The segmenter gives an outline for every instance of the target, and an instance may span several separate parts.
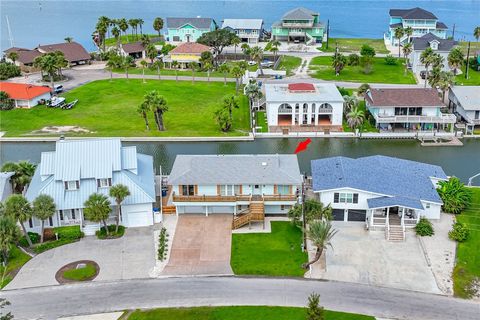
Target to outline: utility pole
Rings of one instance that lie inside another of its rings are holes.
[[[307,251],[307,241],[306,228],[305,209],[304,204],[305,206],[305,193],[306,177],[306,173],[303,174],[302,191],[301,195],[302,207],[302,220],[303,246],[303,250],[306,251]]]
[[[469,67],[469,61],[470,49],[471,43],[469,40],[468,44],[467,55],[466,66],[465,75],[465,79],[468,79]]]
[[[455,30],[456,26],[457,25],[453,24],[452,36],[452,40],[455,40]]]
[[[326,29],[327,35],[327,40],[326,49],[330,48],[329,47],[329,31],[330,33],[329,18],[327,21],[327,31]]]

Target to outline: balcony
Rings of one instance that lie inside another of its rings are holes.
[[[173,202],[227,202],[252,201],[252,195],[236,195],[232,196],[210,195],[197,195],[191,196],[177,195],[173,194],[172,197]],[[267,195],[259,196],[260,200],[267,201],[296,201],[297,197],[296,195],[283,195],[277,194],[275,195]]]
[[[306,35],[307,34],[303,31],[289,31],[289,36],[298,36],[305,37]]]
[[[283,27],[290,28],[312,28],[313,26],[313,21],[310,21],[306,22],[283,22],[282,25]]]
[[[452,114],[443,114],[439,116],[412,115],[396,115],[392,116],[390,115],[374,114],[375,119],[377,123],[446,123],[444,124],[451,123],[456,123],[456,116]]]

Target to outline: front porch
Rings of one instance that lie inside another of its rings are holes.
[[[385,230],[385,239],[392,241],[405,241],[406,235],[406,229],[410,229],[415,227],[419,220],[420,216],[418,211],[414,209],[400,206],[384,206],[386,207],[374,208],[367,210],[366,221],[367,230]]]

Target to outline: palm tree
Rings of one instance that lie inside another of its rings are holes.
[[[17,225],[15,220],[11,217],[4,214],[0,214],[0,244],[1,260],[5,269],[7,266],[11,248],[19,240],[20,236],[20,231]],[[3,275],[0,283],[4,283]]]
[[[161,30],[163,29],[164,23],[163,19],[159,17],[156,17],[154,20],[153,25],[154,31],[155,29],[158,33],[159,37],[161,36]]]
[[[332,65],[335,71],[336,76],[339,76],[341,72],[347,63],[347,59],[344,55],[340,53],[336,53],[333,57],[332,55]]]
[[[345,114],[349,112],[358,106],[358,101],[356,97],[354,96],[344,95],[343,98],[345,102],[344,103],[345,108],[344,112]]]
[[[50,82],[52,90],[54,89],[54,77],[58,69],[57,68],[57,58],[55,54],[53,53],[49,53],[41,56],[36,57],[34,61],[34,66],[38,68],[43,72],[47,73],[50,79]]]
[[[109,193],[110,197],[114,198],[116,203],[117,216],[116,219],[116,226],[115,233],[118,233],[118,229],[121,218],[121,204],[124,200],[124,199],[130,195],[130,191],[129,191],[128,187],[122,184],[119,184],[115,185],[110,188]]]
[[[171,67],[175,69],[175,75],[177,83],[178,81],[178,61],[175,60],[171,62]]]
[[[97,193],[92,193],[89,197],[84,204],[84,208],[83,212],[84,212],[85,219],[89,220],[93,222],[99,222],[103,223],[107,236],[109,235],[108,225],[107,225],[106,221],[108,218],[111,211],[110,205],[111,204],[107,196]]]
[[[428,80],[428,69],[429,67],[432,63],[434,52],[431,47],[427,47],[421,54],[420,57],[420,61],[425,67],[426,76],[425,77],[425,82],[424,86],[426,89],[426,85]]]
[[[226,86],[227,83],[226,82],[227,75],[230,71],[230,68],[228,64],[226,63],[224,63],[219,66],[218,71],[222,73],[224,77],[224,85]]]
[[[118,20],[118,26],[121,31],[126,35],[127,35],[126,32],[128,29],[129,25],[126,19],[124,18],[122,18]]]
[[[270,51],[274,53],[274,61],[276,61],[276,57],[278,50],[279,52],[279,47],[281,44],[279,40],[274,39],[269,42],[270,47]]]
[[[146,48],[150,43],[151,45],[151,41],[149,36],[145,34],[142,34],[140,40],[143,47]]]
[[[458,69],[463,65],[464,61],[464,55],[461,49],[457,47],[458,48],[453,48],[448,55],[447,59],[448,61],[449,66],[453,69],[453,74],[456,75],[457,69]]]
[[[65,42],[70,43],[73,41],[73,38],[68,36],[69,37],[65,37],[64,40]]]
[[[166,111],[168,111],[168,106],[167,102],[164,97],[160,95],[156,90],[154,90],[147,93],[144,97],[143,104],[147,105],[149,110],[153,111],[156,124],[159,131],[165,131],[165,127],[163,121],[163,116]]]
[[[323,203],[313,199],[308,199],[303,203],[303,207],[300,203],[291,208],[288,213],[288,217],[291,219],[292,223],[300,227],[301,228],[303,216],[305,219],[305,223],[308,224],[318,220],[331,220],[332,216],[332,209],[330,205],[326,206],[325,207]]]
[[[231,43],[234,47],[234,59],[237,60],[237,52],[236,54],[237,46],[241,43],[241,39],[237,36],[236,35],[232,38]]]
[[[361,96],[364,96],[369,89],[370,91],[370,85],[367,83],[363,83],[363,84],[359,86],[357,93]]]
[[[405,65],[404,74],[406,75],[408,68],[409,63],[409,59],[408,57],[411,53],[413,49],[412,43],[408,43],[404,45],[402,49],[405,60]]]
[[[153,64],[156,57],[158,53],[156,47],[151,43],[147,45],[145,49],[146,53],[146,57],[150,59],[150,63]]]
[[[413,32],[413,28],[409,26],[404,29],[404,35],[407,35],[408,39],[407,38],[407,43],[410,43],[411,38],[410,37],[412,36]]]
[[[188,67],[191,69],[192,73],[192,84],[196,83],[195,82],[195,71],[197,67],[197,63],[195,62],[190,62],[189,64],[188,62]]]
[[[363,122],[365,118],[365,116],[364,111],[363,111],[359,109],[361,108],[355,107],[346,115],[347,120],[347,124],[348,124],[350,128],[355,129],[359,127]]]
[[[44,224],[45,220],[51,217],[55,214],[56,208],[53,198],[51,196],[44,194],[40,194],[33,202],[33,215],[41,221],[41,227],[40,242],[43,243],[44,237]]]
[[[11,99],[7,92],[3,91],[0,91],[0,110],[9,110],[14,108],[14,100]]]
[[[9,216],[19,223],[20,223],[24,234],[30,247],[32,246],[31,238],[29,237],[24,223],[29,220],[32,216],[32,209],[29,202],[24,196],[17,194],[13,194],[8,197],[5,202],[5,215]]]
[[[143,31],[142,26],[143,28],[144,20],[142,19],[137,19],[138,24],[140,27],[140,34],[143,35]]]
[[[18,52],[12,51],[7,54],[7,58],[10,59],[15,65],[15,63],[17,60],[19,56]]]
[[[238,109],[239,107],[239,105],[237,97],[234,95],[228,94],[230,95],[226,95],[223,99],[223,107],[228,111],[230,122],[233,123],[233,109]]]
[[[394,34],[395,38],[399,39],[398,40],[398,49],[399,47],[398,54],[399,59],[401,55],[401,38],[404,36],[405,32],[403,28],[401,27],[397,27],[396,29],[395,27]]]
[[[120,34],[121,32],[119,28],[115,26],[115,27],[112,28],[112,34],[114,37],[116,41],[117,46],[117,50],[120,46]]]
[[[141,60],[140,63],[140,64],[142,68],[142,82],[145,83],[146,83],[145,76],[145,69],[148,65],[148,64],[145,60]]]
[[[249,56],[250,54],[250,50],[251,50],[250,46],[246,43],[243,43],[241,46],[242,51],[244,55]]]
[[[455,77],[453,73],[451,72],[441,71],[438,83],[437,84],[438,88],[442,91],[442,101],[445,101],[445,95],[447,90],[453,85]]]
[[[212,62],[208,61],[207,61],[203,63],[203,67],[206,71],[207,69],[207,80],[209,84],[210,82],[210,74],[213,67],[213,66]]]
[[[56,65],[59,75],[63,78],[62,68],[66,68],[69,64],[69,63],[65,58],[64,53],[60,51],[57,51],[53,54],[55,54],[56,61]]]
[[[148,119],[147,115],[150,110],[150,107],[145,101],[138,106],[137,111],[143,118],[145,122],[146,128],[148,130],[150,130],[149,126]]]
[[[260,70],[261,75],[263,75],[263,70],[261,64],[262,60],[263,62],[264,53],[262,48],[258,46],[252,47],[250,51],[251,59],[256,62],[258,67]]]
[[[161,68],[162,70],[164,66],[163,61],[159,60],[158,60],[154,62],[153,61],[152,68],[156,68],[158,77],[158,80],[161,80]]]
[[[477,41],[478,42],[480,38],[480,26],[478,26],[474,28],[474,30],[473,34]]]
[[[307,231],[307,236],[316,248],[315,256],[312,261],[304,264],[302,268],[307,269],[321,258],[323,251],[329,247],[332,247],[331,241],[337,232],[337,230],[333,229],[329,220],[324,220],[311,222]]]
[[[243,75],[245,71],[241,69],[239,65],[236,65],[231,68],[230,72],[236,80],[236,95],[238,95],[239,86],[240,86],[239,80]]]
[[[129,78],[129,76],[128,71],[131,66],[134,62],[134,60],[131,56],[127,55],[127,56],[123,58],[122,65],[125,71],[126,77],[128,80]]]
[[[259,99],[263,97],[263,94],[260,88],[256,82],[251,82],[245,86],[245,90],[244,91],[245,95],[249,98],[250,106],[251,108],[253,105],[254,100]]]
[[[456,214],[460,213],[471,204],[472,196],[472,191],[468,188],[456,177],[452,177],[446,181],[439,181],[438,184],[437,191],[441,198],[443,203],[442,208],[445,212]]]
[[[36,167],[37,166],[27,161],[20,161],[17,163],[11,162],[7,162],[3,164],[0,171],[5,172],[12,172],[16,173],[10,178],[12,185],[13,192],[21,194],[24,191],[25,187],[30,183],[33,176],[35,172]]]
[[[113,69],[117,68],[120,66],[121,66],[122,61],[122,57],[114,53],[110,53],[108,60],[106,64],[107,67],[110,71],[110,81],[112,81],[113,77]]]
[[[128,23],[132,29],[132,38],[134,38],[136,39],[136,36],[134,37],[134,31],[136,31],[137,24],[137,20],[135,19],[130,19],[129,18]]]

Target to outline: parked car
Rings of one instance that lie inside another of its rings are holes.
[[[261,62],[261,66],[267,68],[275,66],[273,65],[275,64],[271,61],[269,60],[265,60]]]
[[[425,70],[421,70],[423,71],[420,71],[420,77],[423,79],[427,78],[426,77],[426,73],[427,74]],[[430,76],[432,75],[432,71],[429,71],[428,74]]]
[[[63,92],[64,88],[63,89],[63,85],[55,85],[54,88],[53,92],[57,94]]]
[[[248,65],[251,66],[257,65],[256,64],[256,62],[252,60],[250,60],[249,62],[248,60]]]

